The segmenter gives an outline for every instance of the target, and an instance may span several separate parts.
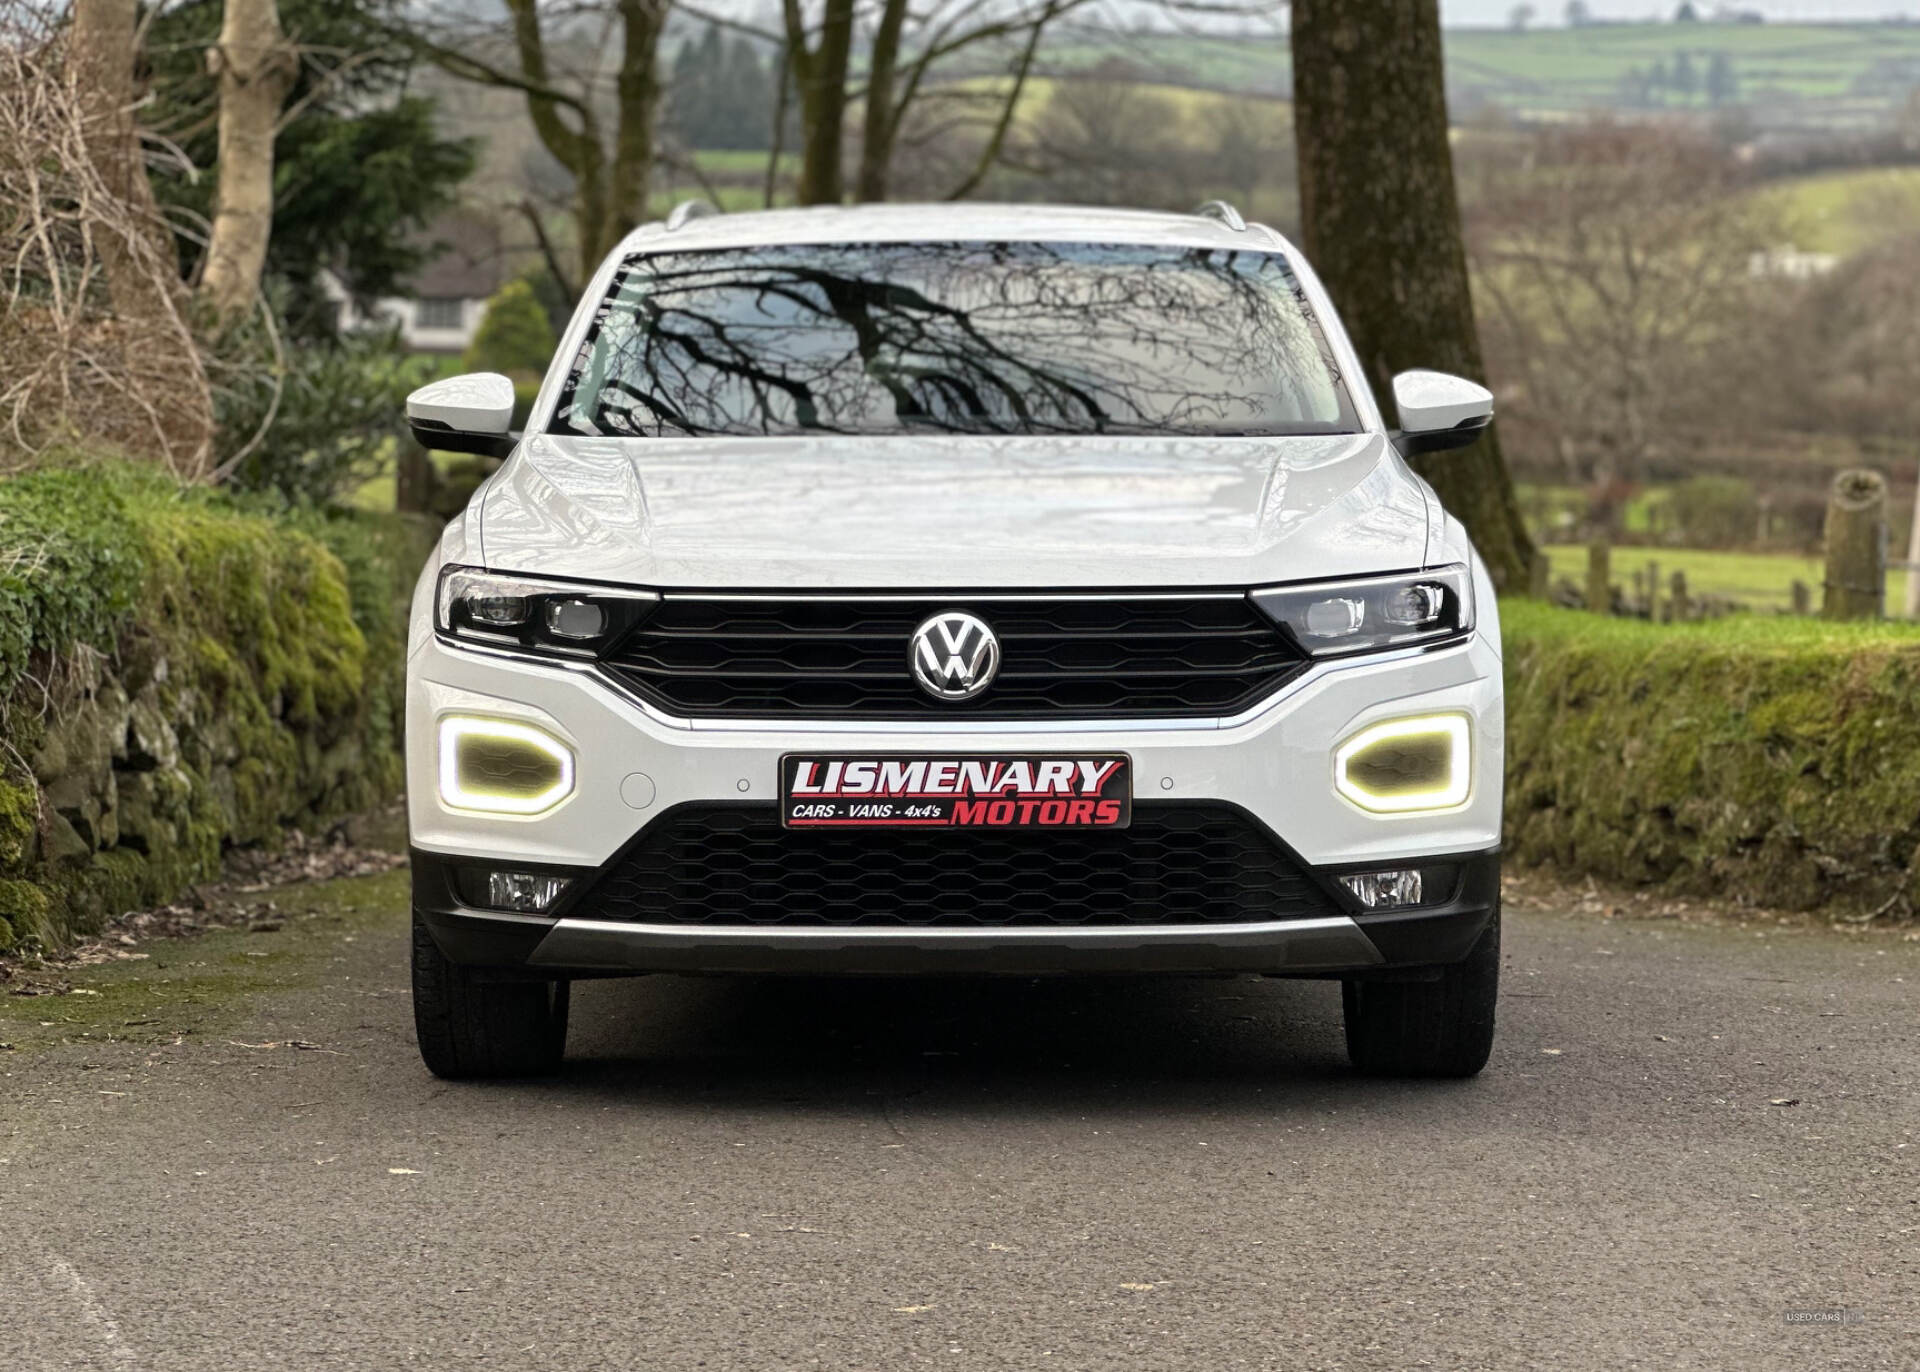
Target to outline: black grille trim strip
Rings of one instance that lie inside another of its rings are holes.
[[[666,810],[591,878],[578,883],[553,912],[556,917],[711,928],[1116,928],[1249,924],[1350,914],[1328,885],[1251,813],[1225,802],[1136,801],[1132,826],[1122,830],[787,830],[779,822],[777,807],[757,802],[695,802]]]
[[[664,594],[653,612],[602,659],[602,669],[637,697],[670,716],[683,718],[972,720],[1218,718],[1238,714],[1269,697],[1307,668],[1306,658],[1243,592],[1090,593],[1002,598],[986,593],[821,596]],[[1001,641],[1003,661],[995,682],[976,699],[959,702],[932,699],[915,685],[907,662],[912,632],[924,619],[943,610],[969,610],[990,624]]]

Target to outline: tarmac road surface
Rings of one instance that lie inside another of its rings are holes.
[[[1510,912],[1501,1029],[1491,1067],[1471,1083],[1363,1081],[1343,1065],[1337,985],[1251,980],[728,982],[663,977],[576,987],[570,1069],[551,1083],[456,1087],[428,1077],[413,1052],[398,875],[342,885],[368,901],[271,931],[153,944],[149,962],[75,972],[77,994],[13,1000],[1,1027],[0,1170],[0,1367],[11,1369],[816,1369],[1850,1368],[1920,1368],[1920,941]],[[114,1023],[84,1016],[143,968],[187,976],[185,999]],[[227,964],[272,969],[238,990],[212,979]]]

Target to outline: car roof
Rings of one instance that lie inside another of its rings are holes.
[[[642,225],[615,250],[622,257],[638,252],[682,251],[764,245],[938,241],[1091,242],[1290,252],[1287,240],[1262,224],[1234,228],[1221,216],[1099,207],[964,202],[925,204],[890,203],[781,209],[738,213],[707,212],[689,216],[680,211],[669,220]]]

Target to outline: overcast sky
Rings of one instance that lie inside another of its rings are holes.
[[[1901,15],[1910,17],[1920,13],[1920,0],[1734,0],[1734,7],[1759,10],[1773,20],[1785,21],[1856,20]],[[1441,0],[1444,22],[1450,25],[1503,26],[1518,0]],[[1589,9],[1598,17],[1612,19],[1670,18],[1680,0],[1588,0]],[[1564,12],[1564,0],[1530,0],[1542,23],[1559,23]],[[1720,0],[1695,0],[1696,8],[1705,15],[1715,9]]]

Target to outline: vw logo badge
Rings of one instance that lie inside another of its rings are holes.
[[[933,615],[917,627],[911,640],[910,663],[915,680],[929,695],[944,701],[963,701],[978,695],[991,683],[999,668],[1000,648],[996,635],[985,622],[968,612],[950,611]]]

